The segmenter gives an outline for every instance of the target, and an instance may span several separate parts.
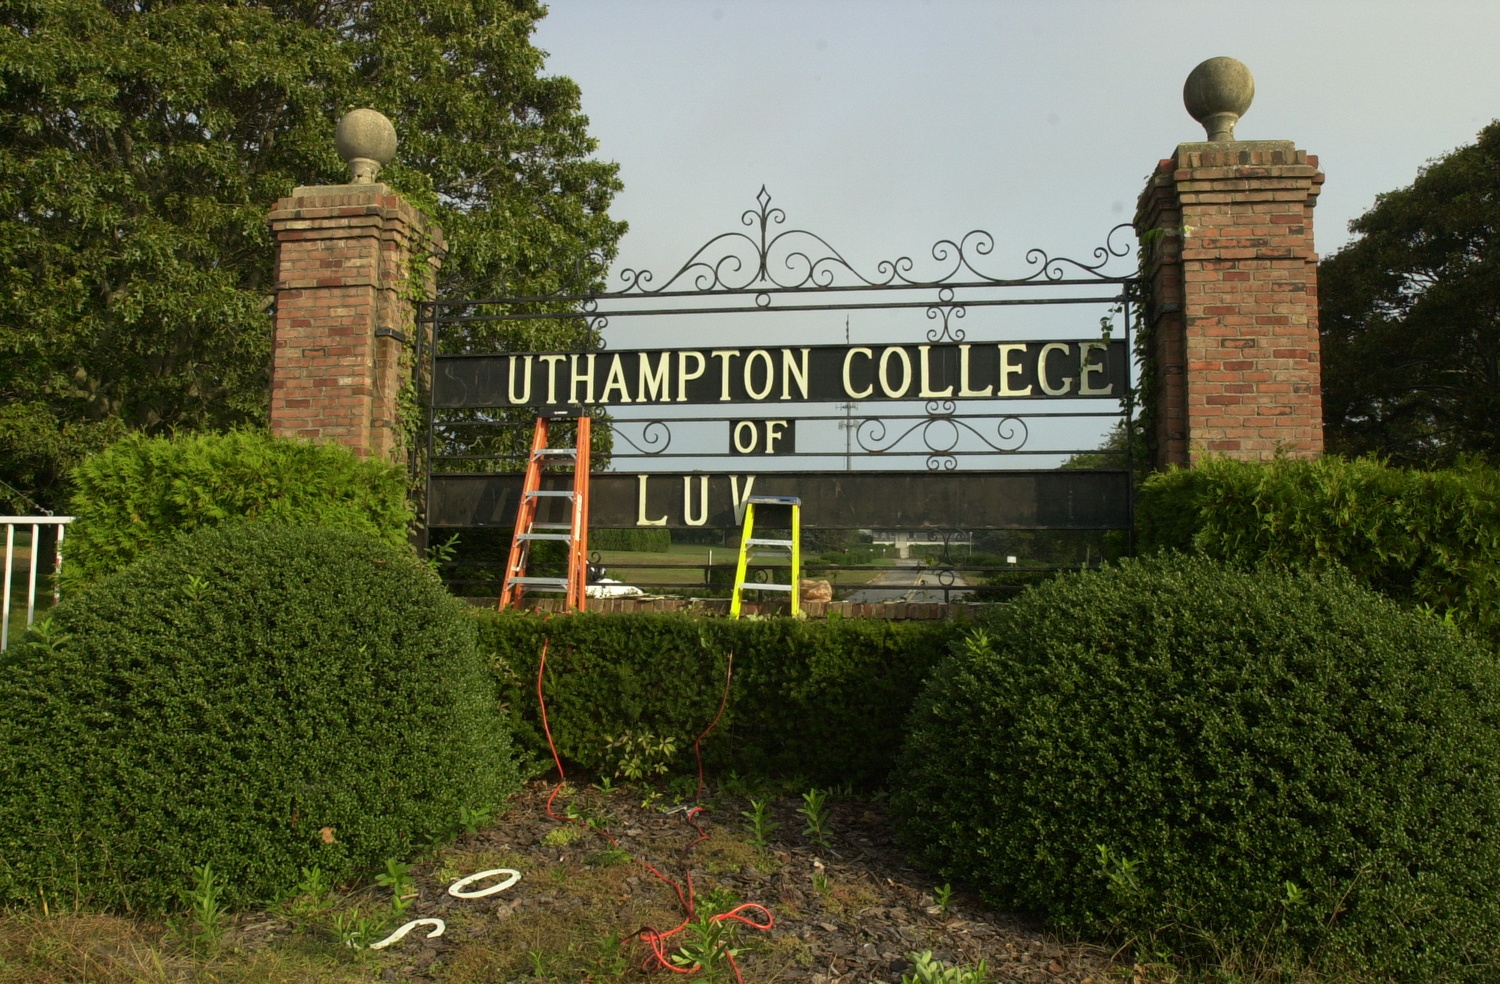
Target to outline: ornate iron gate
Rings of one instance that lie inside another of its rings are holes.
[[[511,526],[533,417],[570,408],[598,419],[608,466],[594,476],[590,527],[695,530],[734,527],[749,493],[801,495],[805,529],[926,530],[951,547],[956,531],[1025,530],[1129,531],[1133,521],[1131,428],[1134,414],[1131,329],[1139,298],[1139,281],[1107,269],[1133,252],[1117,225],[1087,262],[1029,249],[1023,276],[1003,277],[987,272],[995,240],[984,230],[937,242],[923,264],[903,255],[862,273],[824,238],[800,229],[783,229],[785,215],[763,188],[738,229],[714,236],[660,283],[649,269],[623,269],[619,289],[592,294],[437,300],[425,308],[433,336],[419,370],[426,412],[425,519],[429,531]],[[1103,313],[1079,327],[1078,310],[1091,307]]]

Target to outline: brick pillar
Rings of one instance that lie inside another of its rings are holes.
[[[1259,460],[1281,452],[1297,456],[1318,456],[1323,450],[1316,269],[1312,213],[1323,179],[1315,158],[1286,141],[1223,141],[1180,144],[1172,158],[1160,162],[1140,198],[1134,224],[1143,242],[1143,271],[1150,295],[1144,312],[1150,337],[1150,380],[1157,467],[1190,464],[1208,453]]]
[[[399,423],[402,383],[410,379],[417,329],[415,300],[432,296],[436,273],[445,249],[442,231],[384,184],[368,182],[343,185],[300,187],[274,205],[268,220],[278,245],[275,326],[269,423],[273,434],[344,443],[360,455],[398,460],[404,451]]]

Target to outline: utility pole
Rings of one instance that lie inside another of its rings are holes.
[[[851,401],[836,405],[836,408],[844,410],[845,418],[840,426],[845,432],[846,454],[846,471],[852,471],[852,411],[858,405]],[[846,312],[845,337],[846,348],[850,343],[850,317]]]

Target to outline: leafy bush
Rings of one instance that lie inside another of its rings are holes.
[[[318,445],[273,437],[259,430],[240,430],[222,434],[197,434],[168,438],[133,435],[84,460],[72,473],[74,521],[64,541],[63,585],[71,590],[125,565],[187,531],[239,519],[257,519],[291,525],[336,526],[361,531],[395,544],[405,543],[412,514],[406,499],[406,479],[402,469],[383,461],[360,459],[342,445]]]
[[[1145,482],[1136,502],[1141,551],[1169,549],[1191,551],[1242,567],[1264,562],[1320,570],[1341,566],[1367,585],[1399,601],[1433,608],[1495,641],[1500,641],[1500,471],[1473,465],[1433,472],[1388,467],[1377,460],[1325,457],[1314,461],[1286,460],[1258,464],[1214,457],[1193,469],[1156,474]]]
[[[172,906],[195,866],[208,865],[225,880],[224,901],[241,905],[266,899],[298,882],[300,868],[316,866],[341,883],[457,830],[461,811],[497,806],[518,782],[504,720],[468,614],[406,550],[351,531],[242,523],[198,531],[62,602],[38,637],[13,652],[0,675],[0,741],[8,760],[0,775],[0,901],[87,900],[113,907],[158,910]]]
[[[1341,577],[1229,571],[1204,559],[1175,556],[1060,577],[1001,607],[936,672],[917,703],[891,785],[902,838],[943,876],[970,881],[999,907],[1036,914],[1068,930],[1153,936],[1182,952],[1238,945],[1403,982],[1496,980],[1500,907],[1500,670],[1474,642],[1434,618],[1405,610]]]
[[[713,718],[723,694],[727,653],[734,653],[734,680],[725,717],[704,745],[705,756],[714,768],[804,776],[817,783],[869,785],[882,781],[900,744],[901,726],[916,693],[959,629],[952,623],[837,619],[806,621],[793,619],[733,620],[676,613],[582,614],[548,620],[531,614],[482,612],[481,647],[490,655],[519,745],[546,757],[536,698],[536,673],[543,637],[551,637],[544,690],[552,733],[563,757],[588,769],[613,768],[609,742],[628,733],[672,739],[682,755],[690,756],[693,741]]]

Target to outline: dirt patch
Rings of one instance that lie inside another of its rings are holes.
[[[644,867],[648,861],[685,891],[690,876],[696,907],[722,911],[746,901],[769,908],[775,924],[768,932],[736,927],[745,981],[835,984],[899,981],[910,951],[931,950],[938,959],[972,965],[984,959],[995,981],[1073,984],[1103,980],[1113,965],[1108,953],[1092,946],[1059,943],[1028,922],[990,911],[975,899],[956,893],[946,908],[937,905],[933,880],[906,864],[879,802],[847,799],[830,802],[827,847],[811,843],[801,834],[800,799],[779,798],[770,805],[780,835],[760,850],[750,839],[744,798],[718,797],[694,820],[709,836],[690,851],[683,849],[697,837],[683,808],[642,801],[642,791],[586,789],[558,800],[558,813],[571,804],[584,835],[573,840],[556,835],[561,826],[544,811],[550,784],[528,786],[505,814],[480,833],[467,835],[417,871],[419,895],[408,918],[437,917],[448,920],[449,932],[434,941],[411,937],[382,954],[382,979],[453,984],[519,980],[637,980],[649,954],[644,945],[626,939],[644,928],[667,931],[682,921],[683,909],[675,891]],[[446,894],[450,878],[493,867],[516,867],[524,875],[512,889],[486,899],[460,900]],[[588,828],[592,819],[615,843]]]
[[[0,983],[89,981],[104,984],[171,984],[210,980],[228,984],[375,984],[384,980],[417,984],[519,984],[523,982],[630,984],[647,981],[734,982],[730,971],[681,977],[647,969],[652,953],[638,938],[641,930],[671,931],[683,921],[689,878],[698,915],[726,912],[745,902],[766,907],[775,923],[767,932],[731,923],[745,984],[865,984],[900,981],[913,950],[971,967],[985,960],[990,981],[1077,984],[1130,980],[1133,975],[1099,948],[1057,942],[1034,925],[995,912],[959,892],[939,906],[939,885],[905,863],[880,801],[835,797],[827,804],[826,845],[805,837],[800,796],[767,799],[774,832],[759,846],[745,817],[747,798],[722,794],[705,800],[706,810],[691,819],[707,836],[699,842],[685,805],[673,805],[670,792],[641,786],[606,791],[591,786],[559,798],[556,809],[576,817],[571,823],[550,819],[544,806],[552,785],[534,782],[483,830],[462,837],[413,867],[415,898],[400,916],[391,915],[392,890],[375,885],[353,890],[325,887],[315,898],[295,892],[271,910],[231,916],[221,942],[205,952],[162,923],[87,914],[0,913]],[[383,951],[348,946],[349,928],[362,919],[370,931],[359,939],[372,943],[396,924],[418,918],[441,918],[445,935],[429,940],[421,928]],[[516,869],[522,876],[511,888],[486,898],[458,899],[447,888],[461,877],[496,867]],[[695,938],[690,928],[664,941],[668,956]]]

